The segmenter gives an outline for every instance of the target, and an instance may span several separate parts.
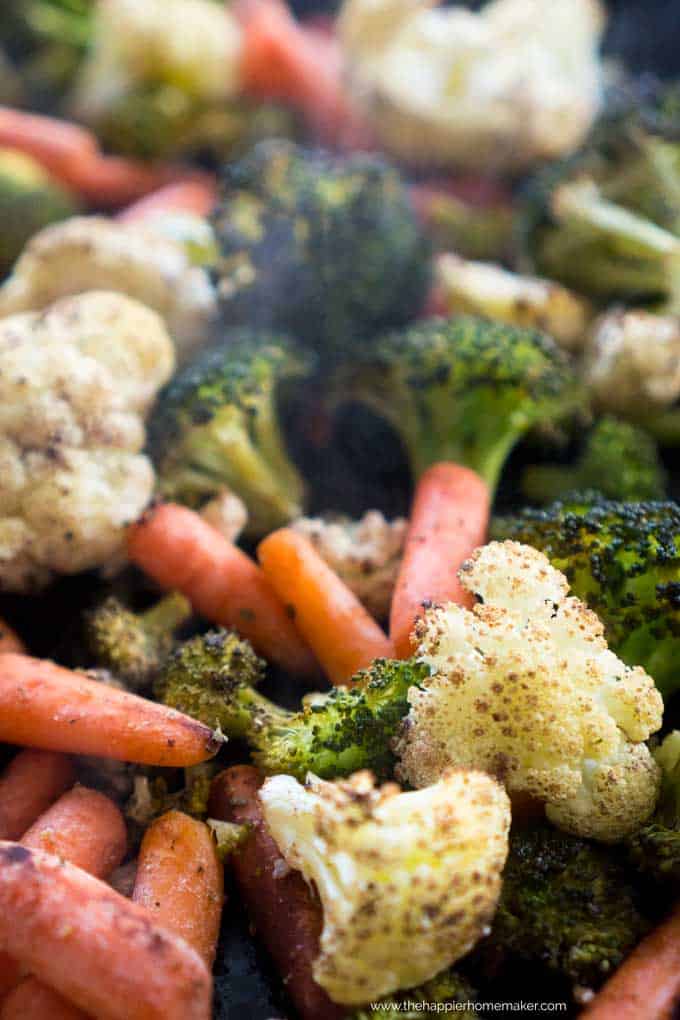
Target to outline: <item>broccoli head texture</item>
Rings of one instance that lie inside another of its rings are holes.
[[[176,630],[189,620],[192,614],[191,605],[183,595],[173,591],[145,612],[137,613],[127,608],[115,597],[109,597],[86,617],[86,633],[88,644],[98,666],[109,670],[132,688],[140,688],[150,683],[159,672],[165,660],[174,647]]]
[[[245,738],[251,747],[255,762],[266,774],[287,774],[303,779],[310,771],[322,778],[345,776],[361,768],[369,768],[380,778],[391,776],[395,758],[389,745],[408,709],[407,692],[412,685],[422,683],[430,670],[412,661],[376,660],[370,668],[356,675],[352,687],[336,687],[327,693],[307,698],[299,712],[290,712],[272,703],[253,688],[262,675],[263,665],[246,642],[225,631],[216,631],[183,644],[169,659],[157,685],[157,694],[165,703],[217,728],[229,737]]]
[[[304,494],[304,483],[288,455],[279,420],[279,403],[284,403],[286,388],[312,370],[311,356],[300,352],[285,336],[263,331],[240,329],[225,333],[219,346],[202,351],[196,359],[186,365],[163,391],[149,423],[149,449],[157,470],[159,487],[163,496],[197,508],[227,487],[247,505],[249,534],[260,536],[300,515]]]
[[[482,954],[498,955],[511,964],[513,960],[543,966],[578,986],[595,987],[602,983],[646,932],[648,925],[638,906],[636,892],[621,856],[609,848],[598,847],[583,840],[542,825],[511,833],[509,854],[504,873],[501,896],[489,939],[481,946]]]
[[[680,686],[677,663],[680,652],[680,506],[671,502],[621,503],[590,498],[587,502],[556,503],[544,510],[527,509],[514,516],[496,518],[492,523],[492,536],[496,539],[510,539],[533,546],[545,553],[551,563],[567,577],[573,594],[586,602],[602,621],[610,648],[628,665],[641,665],[653,678],[666,699]]]
[[[476,997],[475,991],[467,979],[454,968],[448,968],[431,979],[416,987],[372,1004],[369,1009],[361,1008],[351,1014],[348,1020],[369,1020],[377,1014],[387,1020],[420,1020],[424,1012],[437,1012],[437,1004],[459,1004],[454,1014],[461,1020],[472,1020],[475,1015],[474,1011],[463,1008],[463,1004],[472,1002]],[[425,1009],[424,1004],[428,1005],[431,1009]],[[446,1012],[443,1005],[441,1011]]]
[[[541,173],[528,190],[520,225],[519,242],[533,268],[599,299],[612,300],[663,302],[670,311],[680,307],[680,133],[677,128],[678,85],[648,88],[645,95],[623,93],[597,127],[582,150],[573,157]]]
[[[445,319],[431,319],[385,335],[365,347],[352,360],[338,366],[331,378],[329,400],[334,408],[357,402],[368,406],[389,423],[402,438],[415,476],[436,461],[453,460],[474,469],[494,488],[507,455],[527,431],[538,426],[553,426],[582,410],[584,398],[566,355],[543,333],[466,316]]]
[[[662,883],[671,883],[675,888],[680,880],[680,732],[675,730],[668,734],[654,755],[662,770],[661,792],[655,813],[648,823],[632,836],[629,844],[631,861],[640,870]]]
[[[286,329],[306,344],[327,354],[343,355],[376,330],[402,324],[422,310],[430,279],[429,246],[414,214],[407,191],[397,171],[371,156],[358,155],[342,158],[319,151],[307,151],[282,140],[259,143],[244,159],[226,170],[222,200],[213,218],[221,252],[216,272],[219,296],[226,321]]]
[[[603,417],[594,426],[585,439],[580,455],[573,465],[537,465],[528,468],[523,476],[522,487],[526,496],[536,503],[549,503],[573,493],[589,490],[599,492],[608,499],[626,502],[664,499],[667,489],[667,478],[654,439],[643,429],[611,417]]]

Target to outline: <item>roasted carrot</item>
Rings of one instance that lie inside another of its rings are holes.
[[[106,878],[121,862],[126,850],[127,836],[125,822],[119,809],[109,798],[94,790],[76,786],[62,796],[38,818],[24,834],[21,840],[22,846],[50,852],[100,878]],[[22,974],[19,962],[7,954],[0,952],[0,997],[15,987]]]
[[[99,1020],[209,1020],[211,1009],[211,975],[198,954],[183,940],[154,923],[146,909],[122,897],[102,881],[51,854],[6,841],[0,843],[0,948],[17,958],[28,971]]]
[[[216,204],[217,198],[217,186],[214,176],[207,174],[195,174],[190,177],[167,185],[143,197],[120,212],[116,218],[122,222],[143,222],[165,213],[189,213],[202,217],[208,216]]]
[[[313,978],[312,967],[319,950],[319,938],[322,927],[322,906],[299,872],[288,868],[266,825],[258,795],[263,776],[252,766],[234,766],[221,773],[213,780],[209,809],[211,816],[227,821],[249,825],[250,831],[246,840],[229,858],[240,893],[257,934],[275,963],[301,1020],[339,1020],[346,1015],[346,1009],[332,1002]]]
[[[671,1020],[680,1001],[680,905],[676,905],[669,918],[646,937],[632,952],[580,1015],[583,1020],[646,1020]]]
[[[357,671],[368,666],[375,658],[394,656],[394,650],[391,642],[353,593],[326,563],[308,540],[290,529],[282,528],[270,535],[258,546],[258,557],[265,575],[278,595],[287,605],[298,629],[316,655],[331,682],[335,684],[346,684]]]
[[[87,1015],[76,1006],[65,999],[55,991],[31,976],[19,983],[4,1000],[0,1009],[0,1020],[87,1020]]]
[[[194,512],[176,504],[161,504],[149,510],[128,532],[128,552],[131,559],[165,589],[177,589],[187,597],[198,612],[209,620],[235,630],[250,640],[260,654],[295,675],[312,676],[317,672],[317,666],[286,610],[262,572],[250,558]]]
[[[411,635],[416,620],[428,603],[449,602],[471,606],[472,596],[464,590],[457,576],[460,567],[475,549],[485,541],[490,509],[490,495],[487,485],[476,473],[465,467],[453,463],[443,462],[432,466],[421,476],[416,489],[402,563],[394,592],[390,617],[390,635],[399,657],[406,658],[412,654]]]
[[[15,654],[0,655],[0,740],[56,751],[104,756],[126,761],[161,766],[187,766],[201,762],[212,756],[219,747],[211,730],[202,724],[162,705],[101,683],[48,661]]]
[[[115,207],[133,201],[177,176],[178,171],[162,167],[158,168],[132,160],[106,156],[101,153],[95,136],[87,130],[70,122],[0,106],[0,146],[13,148],[32,156],[61,183],[76,194],[99,206]]]
[[[52,751],[24,750],[16,755],[0,777],[0,839],[18,839],[28,828],[75,780],[75,770],[70,758]]]
[[[22,641],[19,637],[13,630],[4,620],[0,619],[0,654],[7,652],[23,652],[26,650]]]
[[[224,892],[223,885],[223,867],[217,856],[215,841],[206,825],[179,811],[170,811],[152,823],[146,831],[140,849],[132,900],[144,907],[158,924],[180,936],[197,951],[208,967],[212,967],[216,950]]]

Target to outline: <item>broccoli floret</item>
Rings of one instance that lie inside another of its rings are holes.
[[[527,195],[523,217],[519,218],[520,232],[519,241],[529,263],[540,272],[603,300],[620,299],[627,301],[665,302],[668,311],[676,311],[680,305],[680,136],[677,129],[678,86],[658,87],[643,97],[630,95],[609,116],[605,117],[579,154],[539,175]]]
[[[553,426],[582,407],[583,395],[566,356],[547,336],[535,331],[464,316],[443,320],[437,319],[420,322],[402,331],[387,334],[359,352],[351,361],[339,366],[331,381],[330,402],[336,409],[344,403],[364,403],[393,426],[405,446],[415,476],[437,460],[453,460],[473,468],[484,477],[493,491],[506,457],[521,437],[536,425]]]
[[[672,883],[675,888],[680,881],[680,733],[676,730],[667,736],[654,755],[662,770],[661,792],[655,813],[650,821],[630,839],[630,855],[632,863],[641,871],[650,874],[659,882]]]
[[[203,820],[207,814],[210,789],[217,767],[215,763],[209,762],[183,769],[179,783],[172,784],[166,775],[154,770],[140,770],[134,778],[133,792],[124,809],[125,816],[132,829],[133,836],[138,835],[156,818],[170,810],[179,810]]]
[[[492,522],[492,538],[510,539],[530,545],[544,552],[555,567],[567,575],[573,594],[585,601],[603,622],[609,646],[626,664],[643,666],[666,698],[678,688],[680,679],[677,664],[680,653],[680,506],[671,502],[621,503],[590,499],[581,503],[556,503],[544,510],[524,510],[516,516],[497,518]]]
[[[226,333],[217,347],[203,351],[178,373],[161,395],[149,423],[149,449],[157,470],[160,490],[163,496],[197,508],[227,487],[239,496],[249,508],[248,532],[252,537],[264,534],[300,515],[304,496],[304,483],[286,451],[279,424],[279,404],[284,402],[286,388],[312,370],[311,355],[300,353],[285,336],[260,330],[238,329]]]
[[[621,856],[610,848],[602,848],[541,825],[511,833],[509,854],[504,873],[501,897],[489,939],[481,947],[483,958],[499,955],[511,965],[513,960],[546,967],[577,985],[588,988],[601,984],[646,932],[648,925],[639,909],[634,889]]]
[[[175,644],[175,633],[192,615],[191,605],[183,595],[174,591],[163,598],[155,605],[143,612],[137,613],[127,608],[116,597],[109,597],[87,616],[86,625],[88,644],[97,664],[109,670],[132,688],[140,688],[150,683],[158,673]]]
[[[224,631],[215,631],[187,642],[169,658],[157,685],[157,695],[163,702],[215,727],[228,736],[247,739],[256,764],[268,774],[284,773],[303,779],[309,771],[324,779],[344,776],[368,767],[381,779],[391,775],[395,758],[389,745],[408,709],[407,693],[411,685],[422,683],[429,673],[428,667],[411,661],[376,660],[369,669],[356,675],[353,688],[337,687],[326,694],[306,699],[301,711],[290,712],[274,704],[254,689],[265,668],[246,642]]]
[[[377,330],[403,324],[422,309],[429,284],[429,246],[415,216],[407,191],[398,173],[372,156],[358,155],[342,158],[318,151],[310,152],[280,140],[260,143],[240,162],[227,169],[222,200],[213,220],[222,252],[217,271],[217,284],[226,321],[285,329],[308,345],[327,354],[344,355]]]
[[[587,436],[580,455],[574,465],[538,465],[527,468],[523,478],[522,487],[526,497],[537,503],[548,503],[563,498],[570,493],[592,490],[609,499],[627,502],[664,499],[667,489],[667,478],[654,441],[645,430],[610,417],[604,417],[599,420]]]
[[[77,211],[77,204],[69,194],[56,184],[35,160],[18,152],[8,149],[0,149],[0,220],[2,227],[0,238],[0,276],[8,271],[30,238],[48,224],[73,216]]]
[[[377,1014],[386,1020],[421,1020],[424,1012],[439,1012],[436,1008],[437,1004],[460,1004],[460,1008],[455,1010],[455,1016],[464,1020],[472,1020],[477,1015],[473,1010],[463,1009],[461,1005],[472,1002],[476,998],[476,994],[472,986],[465,977],[452,968],[448,968],[430,980],[419,986],[389,997],[372,1004],[370,1009],[361,1009],[351,1014],[349,1020],[371,1020]],[[425,1010],[423,1004],[427,1004],[432,1008]],[[448,1011],[442,1005],[442,1013]]]

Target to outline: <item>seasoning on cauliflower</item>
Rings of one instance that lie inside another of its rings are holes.
[[[485,170],[522,170],[536,161],[570,153],[584,140],[601,104],[601,72],[597,49],[605,20],[600,0],[567,0],[551,5],[549,18],[541,0],[492,0],[477,14],[459,7],[439,8],[417,0],[345,0],[339,21],[340,35],[348,56],[351,81],[385,149],[416,163],[452,165]]]
[[[33,237],[16,263],[13,273],[0,289],[0,316],[41,309],[62,297],[93,290],[105,290],[119,292],[144,303],[162,316],[175,343],[179,360],[184,359],[208,340],[216,305],[213,289],[205,269],[193,263],[190,250],[182,243],[151,227],[120,223],[98,216],[72,218],[46,228]]]
[[[140,453],[145,441],[144,417],[158,390],[171,375],[174,365],[173,345],[157,314],[121,294],[93,292],[58,302],[44,312],[16,315],[0,320],[0,588],[12,591],[26,591],[46,585],[55,573],[73,573],[105,565],[121,552],[124,525],[140,515],[153,493],[154,473],[149,459]]]
[[[590,306],[585,300],[559,283],[538,277],[518,275],[492,263],[467,260],[449,252],[438,257],[435,270],[435,284],[441,304],[447,316],[459,313],[478,315],[514,325],[535,328],[551,335],[561,347],[571,350],[579,350],[585,341],[590,318]]]
[[[644,741],[662,725],[662,699],[652,680],[641,667],[628,667],[608,649],[601,622],[580,600],[568,596],[568,581],[538,550],[510,541],[483,546],[462,568],[459,575],[464,586],[481,600],[472,611],[450,604],[430,609],[417,625],[418,655],[433,671],[427,684],[409,691],[410,710],[395,749],[402,762],[397,773],[415,787],[426,786],[450,766],[485,769],[501,778],[510,792],[525,792],[545,802],[548,819],[564,830],[606,842],[621,840],[641,825],[653,811],[659,787],[659,771]]]
[[[584,370],[586,381],[599,408],[645,424],[662,439],[680,436],[680,418],[671,408],[680,398],[680,319],[676,316],[661,316],[636,308],[632,310],[616,310],[606,313],[595,323],[585,355]],[[670,429],[672,436],[663,435]]]
[[[387,617],[402,555],[408,521],[400,517],[388,522],[379,511],[368,511],[357,521],[346,518],[299,518],[291,524],[292,528],[310,540],[322,557],[340,576],[376,619],[382,620]]]
[[[501,874],[507,854],[510,813],[506,792],[490,777],[477,771],[451,771],[425,790],[402,793],[394,783],[377,788],[372,773],[364,771],[336,783],[324,781],[310,774],[304,787],[292,777],[280,775],[266,780],[260,792],[266,822],[287,863],[316,886],[323,908],[323,929],[320,939],[320,953],[313,966],[314,977],[334,1001],[358,1005],[427,980],[468,952],[485,932],[495,910],[501,886]]]

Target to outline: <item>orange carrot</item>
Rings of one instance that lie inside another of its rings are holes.
[[[0,839],[18,839],[28,828],[75,780],[75,770],[70,758],[50,751],[24,750],[15,756],[0,777]]]
[[[23,846],[51,853],[81,868],[99,878],[105,878],[120,864],[126,851],[127,835],[124,819],[119,809],[109,798],[94,790],[77,786],[62,796],[26,831],[21,840]],[[0,953],[0,997],[15,987],[23,974],[18,961],[6,953]]]
[[[680,905],[677,905],[668,919],[648,935],[632,952],[581,1014],[582,1020],[639,1020],[643,1017],[647,1020],[668,1020],[675,1015],[674,1009],[680,1002]]]
[[[209,174],[195,175],[167,185],[149,194],[123,210],[115,217],[122,222],[143,222],[163,213],[189,213],[202,217],[208,216],[215,206],[217,199],[217,185],[214,177]]]
[[[0,106],[0,146],[15,149],[33,157],[62,184],[88,201],[101,206],[113,207],[131,202],[178,175],[176,171],[163,167],[159,168],[135,161],[101,154],[96,137],[90,131],[70,122]]]
[[[207,760],[219,747],[210,729],[202,724],[162,705],[104,684],[50,662],[16,654],[0,655],[0,740],[45,749],[104,756],[126,761],[161,766],[188,766]]]
[[[475,549],[485,541],[490,509],[490,494],[484,481],[472,470],[456,464],[444,462],[432,466],[421,476],[416,489],[402,563],[393,597],[390,619],[390,634],[399,657],[406,658],[412,654],[411,634],[416,620],[428,603],[450,602],[471,606],[473,599],[462,586],[457,576],[460,567]]]
[[[103,882],[53,855],[4,841],[0,845],[0,948],[17,958],[36,977],[84,1010],[103,1020],[209,1020],[211,1009],[211,975],[198,954],[183,940],[154,923],[144,908],[125,899]]]
[[[146,908],[155,922],[185,939],[197,952],[209,968],[213,965],[219,931],[223,897],[223,867],[217,856],[215,841],[206,825],[179,811],[170,811],[152,823],[145,833],[140,849],[132,900]]]
[[[331,682],[335,684],[346,684],[357,671],[368,666],[374,658],[394,656],[394,650],[391,642],[353,593],[326,563],[308,540],[290,529],[282,528],[268,536],[258,547],[258,557],[266,576],[281,599],[285,601],[298,629],[313,650]]]
[[[4,620],[0,619],[0,654],[7,652],[25,652],[25,647],[22,641],[19,637],[13,630]]]
[[[282,603],[256,564],[238,548],[229,542],[197,513],[176,504],[161,504],[151,509],[128,532],[128,551],[130,558],[163,588],[179,590],[188,598],[198,613],[216,623],[235,630],[250,641],[260,654],[295,675],[312,676],[318,671],[313,656],[301,638]]]
[[[52,989],[32,977],[28,977],[19,983],[4,1000],[0,1009],[0,1020],[87,1020],[87,1015],[76,1006],[65,999]]]

